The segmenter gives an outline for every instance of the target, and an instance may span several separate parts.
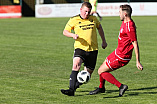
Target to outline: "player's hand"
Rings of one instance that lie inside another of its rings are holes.
[[[141,63],[139,62],[137,62],[136,65],[138,69],[142,71],[143,69],[143,67]]]
[[[73,39],[76,39],[74,40],[78,39],[79,36],[76,34],[74,34],[73,37]]]
[[[104,50],[107,46],[107,43],[105,42],[102,43],[102,47]]]

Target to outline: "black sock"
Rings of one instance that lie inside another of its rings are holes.
[[[80,88],[78,87],[84,83],[80,83],[77,81],[75,85],[75,90],[78,88]]]
[[[75,90],[75,86],[77,81],[77,77],[78,71],[72,71],[70,77],[70,81],[69,85],[70,83],[70,88],[71,90]]]

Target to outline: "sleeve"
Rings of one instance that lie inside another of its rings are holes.
[[[70,32],[72,32],[70,31],[74,29],[74,26],[73,21],[70,17],[70,19],[67,23],[64,29],[64,30],[68,30]]]
[[[96,27],[98,29],[100,24],[99,20],[95,17]]]
[[[129,25],[128,26],[127,33],[129,37],[131,40],[132,41],[137,41],[136,28],[135,24],[131,24]]]

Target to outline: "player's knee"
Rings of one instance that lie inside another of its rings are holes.
[[[104,72],[110,72],[113,71],[108,68],[109,67],[104,67],[102,66],[98,69],[98,73],[99,75]]]
[[[98,69],[98,73],[99,75],[104,72],[101,67]]]
[[[98,70],[98,71],[99,76],[102,72],[103,71]]]
[[[104,72],[103,65],[105,64],[102,64],[98,70],[98,73],[99,75]]]
[[[81,66],[77,64],[74,64],[72,69],[76,71],[78,71],[79,70]]]

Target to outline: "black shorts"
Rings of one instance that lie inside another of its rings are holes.
[[[88,52],[81,49],[75,49],[74,53],[74,57],[79,57],[83,60],[84,64],[84,66],[85,66],[90,69],[93,70],[95,69],[97,58],[98,50]]]

